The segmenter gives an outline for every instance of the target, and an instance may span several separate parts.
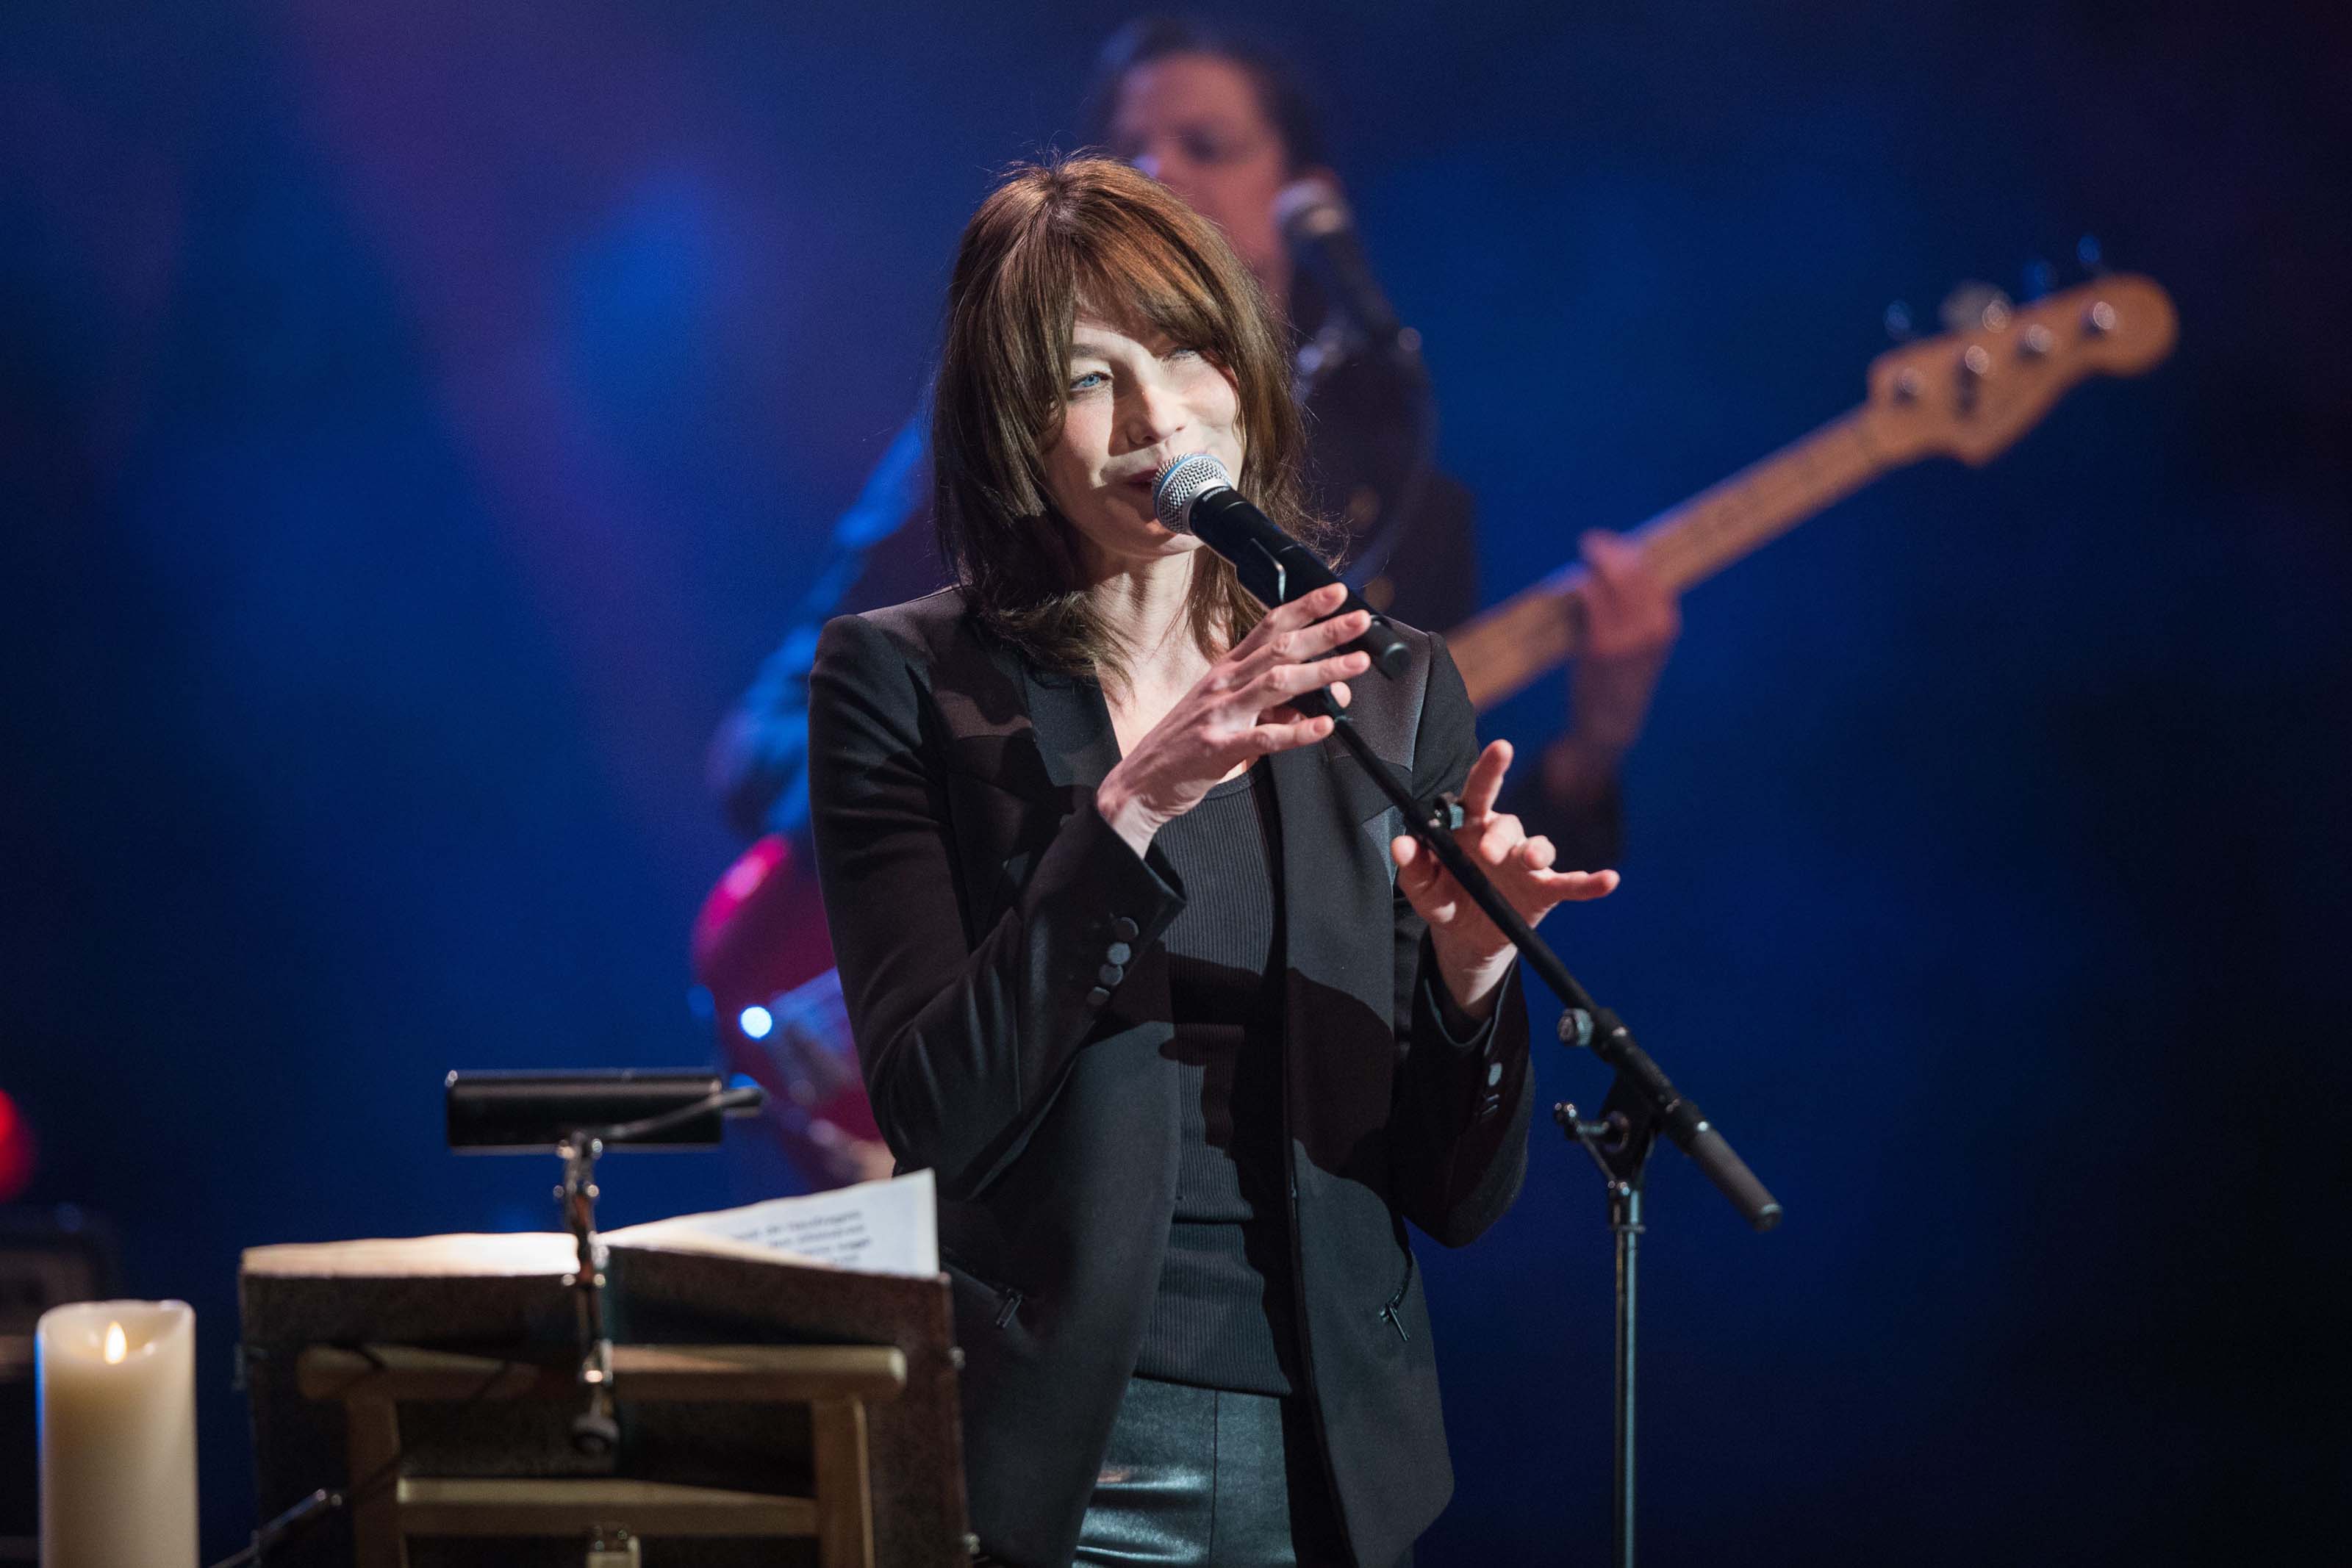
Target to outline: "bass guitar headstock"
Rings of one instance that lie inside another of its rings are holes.
[[[1890,350],[1873,361],[1864,417],[1873,447],[1891,462],[1944,454],[1979,465],[2004,451],[2039,421],[2067,391],[2093,375],[2136,376],[2164,361],[2176,340],[2175,307],[2162,287],[2144,276],[2108,275],[2026,304],[1988,301],[1971,327]]]

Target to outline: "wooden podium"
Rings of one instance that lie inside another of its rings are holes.
[[[598,1463],[572,1450],[568,1424],[581,1407],[569,1236],[446,1237],[251,1249],[242,1266],[245,1373],[255,1427],[259,1511],[268,1518],[320,1487],[353,1490],[347,1525],[332,1521],[271,1550],[271,1564],[409,1568],[533,1568],[539,1564],[805,1564],[812,1568],[961,1568],[969,1562],[950,1315],[945,1278],[866,1274],[748,1256],[614,1243],[608,1270],[622,1443],[614,1458]]]

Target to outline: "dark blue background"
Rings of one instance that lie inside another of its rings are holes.
[[[1758,1239],[1676,1158],[1654,1171],[1646,1260],[1645,1528],[1656,1562],[2230,1560],[2346,1497],[2340,1296],[2347,862],[2343,738],[2352,679],[2345,24],[2276,7],[1665,3],[1638,6],[1292,6],[1272,24],[1323,88],[1376,257],[1435,367],[1449,465],[1479,492],[1490,598],[1565,559],[1580,527],[1631,525],[1854,402],[1891,296],[1927,318],[1948,284],[2064,256],[2084,230],[2179,300],[2179,352],[2147,380],[2087,385],[1994,467],[1900,473],[1699,591],[1629,779],[1627,885],[1551,934],[1778,1187],[1790,1218]],[[0,24],[0,643],[8,727],[0,784],[0,1080],[44,1145],[32,1199],[82,1201],[119,1222],[132,1294],[184,1296],[200,1311],[207,1554],[250,1528],[250,1463],[230,1373],[237,1249],[267,1241],[541,1225],[549,1170],[441,1152],[438,1076],[459,1066],[695,1063],[708,1046],[687,1008],[686,925],[732,847],[700,780],[704,740],[776,634],[799,572],[918,391],[953,237],[997,165],[1059,140],[1108,12],[1082,5],[500,6],[11,5]],[[1543,1128],[1518,1208],[1477,1248],[1429,1261],[1460,1484],[1430,1563],[1593,1560],[1605,1546],[1609,1269],[1596,1178]],[[715,1158],[615,1166],[607,1212],[621,1221],[742,1197]],[[1598,1100],[1593,1064],[1548,1051],[1544,1093]],[[1500,715],[1505,731],[1539,738],[1559,707],[1553,686]]]

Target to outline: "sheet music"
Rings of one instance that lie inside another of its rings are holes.
[[[939,1272],[935,1184],[928,1168],[888,1179],[805,1196],[780,1198],[727,1210],[673,1218],[604,1233],[604,1239],[612,1246],[719,1251],[874,1273],[928,1277]]]
[[[505,1277],[564,1274],[576,1267],[577,1256],[574,1239],[563,1233],[451,1234],[417,1238],[357,1239],[333,1242],[276,1244],[246,1249],[241,1260],[244,1272],[254,1275],[300,1278],[367,1278]]]

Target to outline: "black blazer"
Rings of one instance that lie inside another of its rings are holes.
[[[1043,674],[984,632],[954,590],[826,625],[812,673],[811,787],[819,873],[854,1031],[877,1119],[901,1167],[934,1169],[961,1346],[971,1512],[984,1548],[1010,1563],[1066,1565],[1156,1291],[1173,1203],[1180,1108],[1166,957],[1157,939],[1184,903],[1175,874],[1157,851],[1139,859],[1094,810],[1093,792],[1119,753],[1098,685]],[[1303,1355],[1345,1522],[1360,1564],[1388,1568],[1440,1512],[1452,1490],[1427,1316],[1404,1221],[1452,1247],[1469,1241],[1504,1214],[1524,1178],[1530,1102],[1526,1017],[1514,980],[1489,1024],[1465,1040],[1446,1033],[1423,925],[1393,886],[1394,810],[1349,755],[1331,742],[1269,758],[1279,822],[1286,941],[1286,1106]],[[1406,630],[1415,659],[1401,678],[1356,682],[1355,722],[1418,800],[1460,786],[1475,754],[1472,709],[1442,641]]]

